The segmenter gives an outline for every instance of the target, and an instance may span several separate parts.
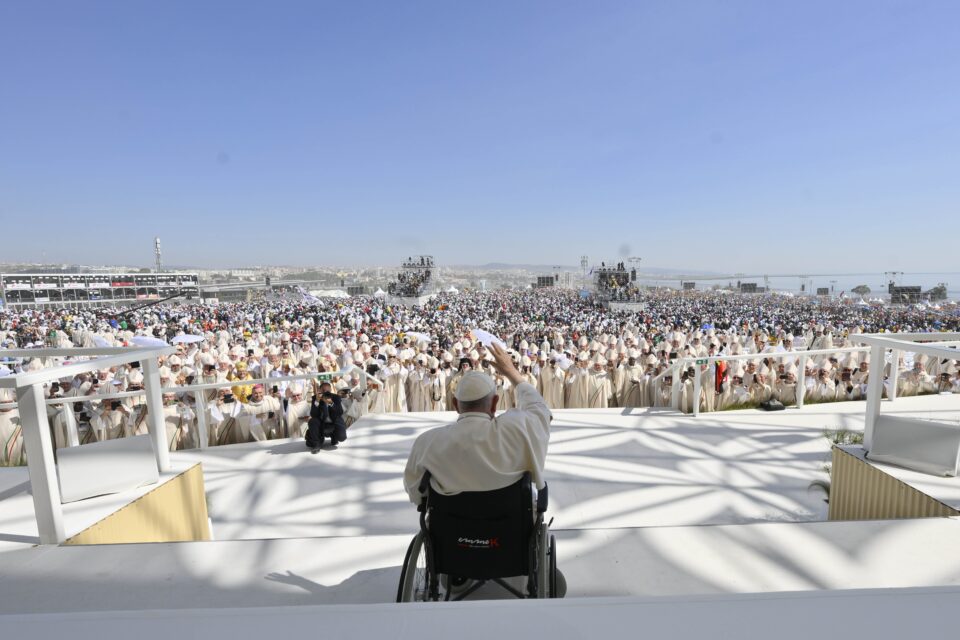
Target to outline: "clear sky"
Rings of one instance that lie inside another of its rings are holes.
[[[181,1],[3,0],[0,7],[0,260],[151,264],[153,236],[161,236],[167,264],[206,266],[266,264],[393,264],[412,253],[433,253],[440,263],[512,262],[577,265],[581,253],[597,260],[639,255],[647,266],[740,271],[960,270],[960,1],[916,1],[524,1]]]

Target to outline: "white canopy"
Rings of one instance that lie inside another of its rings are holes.
[[[313,290],[309,291],[309,294],[318,298],[322,298],[326,297],[333,298],[344,298],[351,297],[345,291],[337,289],[330,290]]]
[[[386,296],[386,294],[382,289],[378,288],[376,292],[373,295],[376,297],[382,297]]]

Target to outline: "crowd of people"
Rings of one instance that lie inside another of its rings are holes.
[[[429,282],[431,275],[431,269],[419,269],[417,270],[409,270],[398,272],[396,280],[388,283],[388,294],[401,297],[416,297],[422,295],[426,286]]]
[[[146,338],[176,344],[176,353],[160,359],[164,420],[171,450],[199,446],[198,411],[204,413],[209,445],[304,436],[315,400],[324,394],[315,377],[321,373],[339,399],[347,425],[369,413],[450,411],[457,383],[467,370],[485,370],[495,378],[501,411],[515,405],[515,386],[492,369],[490,351],[478,337],[487,331],[505,342],[524,380],[535,386],[552,409],[671,406],[674,374],[679,376],[682,409],[690,412],[695,401],[705,411],[754,406],[772,397],[790,405],[800,392],[808,403],[864,398],[870,360],[865,352],[841,351],[854,346],[856,333],[960,331],[958,308],[864,306],[826,299],[694,291],[643,291],[639,310],[616,311],[569,290],[545,288],[440,295],[423,307],[390,306],[374,298],[325,299],[318,303],[284,300],[215,305],[167,305],[126,312],[118,309],[0,310],[0,376],[58,365],[63,358],[3,358],[3,348],[125,346]],[[48,412],[56,447],[68,446],[68,424],[76,420],[82,442],[146,433],[146,409],[142,395],[110,399],[110,395],[143,390],[143,371],[135,363],[62,379],[47,386]],[[897,395],[960,391],[957,362],[904,354]],[[14,396],[0,389],[0,464],[22,464],[25,458]],[[680,359],[756,353],[756,358],[706,366],[674,367]],[[803,387],[797,389],[801,351],[824,349],[838,352],[807,357]],[[220,385],[203,391],[178,390],[201,382]],[[701,375],[701,395],[693,398],[693,376]]]

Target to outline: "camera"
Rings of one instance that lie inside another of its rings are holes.
[[[437,369],[436,367],[432,367],[430,370],[431,375],[432,374],[436,374],[437,373]]]
[[[247,355],[249,356],[253,356],[254,354],[254,350],[252,349],[248,349],[247,351]]]
[[[278,390],[278,385],[273,385],[271,391],[271,393],[275,394],[278,393],[279,389]]]
[[[843,372],[841,375],[841,380],[845,381],[849,381],[851,377],[851,376],[850,372]]]
[[[112,410],[116,410],[121,406],[121,402],[117,400],[114,400],[110,402],[110,409]]]
[[[372,376],[377,374],[379,370],[380,369],[378,365],[374,364],[371,364],[367,366],[366,371],[367,375],[371,375]]]
[[[223,397],[223,402],[227,404],[235,402],[235,398],[233,394],[228,394]]]

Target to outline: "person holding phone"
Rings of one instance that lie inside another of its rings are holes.
[[[129,420],[130,412],[119,400],[103,400],[94,409],[91,419],[91,427],[98,441],[120,438],[133,435],[133,426]]]

